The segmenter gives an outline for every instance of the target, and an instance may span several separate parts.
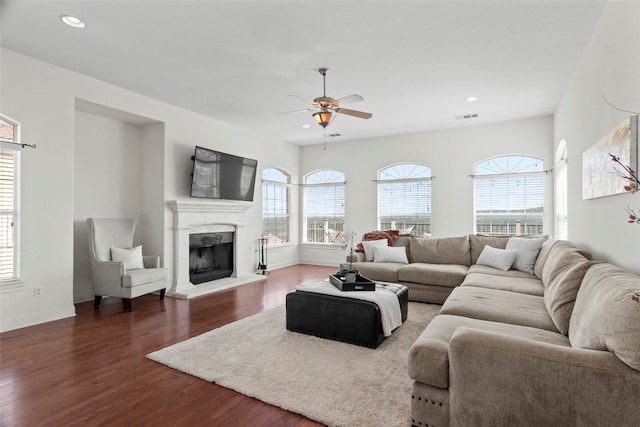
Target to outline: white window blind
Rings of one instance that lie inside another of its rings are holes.
[[[344,242],[344,224],[345,178],[343,173],[330,170],[323,170],[311,174],[305,177],[304,192],[304,219],[303,223],[304,231],[304,242],[311,243],[328,243],[335,244]]]
[[[543,235],[544,193],[544,181],[545,177],[544,162],[538,158],[519,156],[505,156],[491,159],[476,165],[474,179],[475,224],[476,233],[492,235]]]
[[[7,148],[0,148],[0,282],[14,281],[18,279],[19,273],[17,252],[19,209],[18,173],[19,159],[19,151]],[[0,142],[13,143],[19,143],[19,124],[0,114]]]
[[[555,222],[554,226],[555,230],[555,239],[568,240],[568,182],[567,155],[566,140],[560,142],[556,155],[556,164],[554,168],[555,188],[554,194],[555,196]]]
[[[289,241],[289,186],[290,176],[279,170],[274,168],[268,168],[263,170],[262,178],[263,180],[262,205],[263,211],[263,232],[262,237],[266,239],[266,245],[282,244]]]
[[[405,233],[422,234],[431,232],[431,169],[425,166],[414,164],[399,164],[380,170],[378,178],[378,229],[396,229]]]

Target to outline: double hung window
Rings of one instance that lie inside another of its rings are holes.
[[[306,176],[304,180],[304,191],[303,195],[304,205],[303,234],[303,242],[310,243],[341,244],[344,240],[345,184],[345,174],[334,170],[320,170]]]
[[[486,160],[475,165],[474,177],[475,231],[479,234],[516,236],[521,235],[543,235],[544,185],[545,173],[543,160],[535,157],[517,156],[504,156]]]
[[[290,176],[279,169],[271,168],[265,168],[262,174],[262,187],[263,235],[267,245],[281,244],[289,242],[290,206],[289,200],[290,198]]]
[[[20,131],[19,124],[5,116],[0,115],[0,172],[0,284],[19,281],[19,252],[18,248],[19,234],[19,161],[20,151],[10,147],[20,143]]]
[[[422,165],[405,163],[390,166],[379,171],[378,176],[378,228],[382,230],[387,229],[397,229],[404,233],[409,233],[421,235],[431,233],[431,168]]]

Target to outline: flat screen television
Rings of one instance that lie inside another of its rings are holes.
[[[254,192],[257,169],[257,160],[237,156],[196,146],[193,158],[193,165],[191,189],[190,197],[247,201],[253,201]]]

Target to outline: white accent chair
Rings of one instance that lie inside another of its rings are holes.
[[[144,268],[127,270],[122,262],[112,261],[111,248],[132,248],[136,219],[104,219],[88,218],[87,222],[89,231],[88,235],[92,277],[95,297],[94,308],[98,308],[103,296],[109,296],[122,298],[123,308],[132,311],[132,298],[160,290],[160,300],[164,299],[167,284],[168,270],[160,267],[160,261],[159,256],[142,256]]]

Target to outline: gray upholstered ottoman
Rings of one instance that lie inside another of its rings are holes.
[[[382,329],[380,308],[373,302],[356,299],[350,296],[351,292],[343,292],[338,296],[296,290],[286,296],[286,326],[288,330],[372,348],[377,348],[386,338]],[[406,320],[408,312],[408,288],[402,285],[378,283],[377,286],[387,289],[395,293],[400,303],[402,322]]]

